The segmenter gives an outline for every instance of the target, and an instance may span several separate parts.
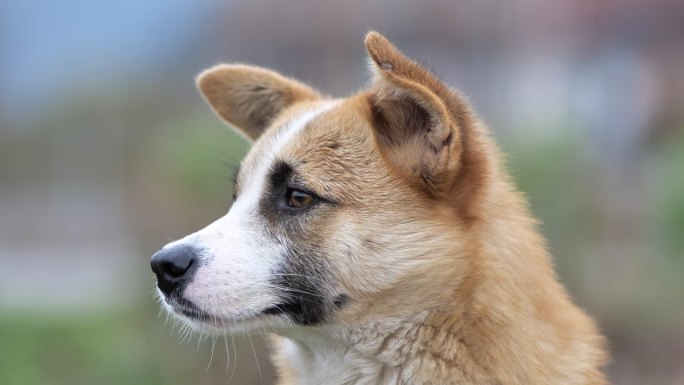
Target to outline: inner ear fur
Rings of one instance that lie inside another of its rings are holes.
[[[441,82],[422,66],[404,55],[385,38],[376,32],[368,32],[365,42],[375,77],[369,96],[373,118],[374,133],[381,150],[396,168],[412,180],[434,194],[440,194],[450,190],[461,167],[467,130],[474,124],[471,112],[462,97]]]
[[[240,130],[252,139],[257,139],[269,125],[272,120],[284,109],[298,102],[320,99],[319,93],[311,88],[295,80],[288,78],[270,70],[258,67],[238,64],[220,64],[204,71],[197,78],[198,87],[205,98],[217,114],[227,122]]]

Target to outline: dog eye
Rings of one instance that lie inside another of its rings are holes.
[[[290,208],[298,209],[302,209],[310,207],[315,202],[315,198],[310,194],[300,190],[294,189],[288,189],[287,194],[287,203]]]

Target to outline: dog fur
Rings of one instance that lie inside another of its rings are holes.
[[[191,245],[201,251],[201,261],[194,276],[177,295],[206,316],[180,316],[199,330],[222,333],[266,328],[274,332],[278,348],[274,359],[280,375],[279,384],[483,384],[500,385],[607,384],[601,369],[607,359],[604,341],[591,318],[578,308],[558,281],[544,241],[522,195],[514,187],[503,166],[502,157],[486,126],[461,95],[402,53],[380,34],[369,32],[365,42],[374,76],[370,88],[345,99],[329,99],[307,86],[266,69],[245,65],[217,65],[198,76],[198,87],[219,116],[255,141],[236,178],[236,200],[228,214],[208,227],[166,246]],[[306,210],[293,211],[279,202],[294,188],[313,195],[316,203]],[[180,313],[168,297],[166,306],[171,312]]]

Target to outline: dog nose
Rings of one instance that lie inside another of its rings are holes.
[[[185,245],[179,245],[157,251],[151,258],[151,267],[157,278],[157,286],[167,296],[171,294],[176,288],[180,286],[188,280],[196,269],[199,254],[195,248]]]

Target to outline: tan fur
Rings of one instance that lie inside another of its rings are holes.
[[[335,282],[352,299],[321,326],[277,330],[280,349],[275,358],[281,385],[322,383],[395,384],[573,384],[598,385],[607,383],[601,370],[607,358],[603,340],[592,320],[572,302],[556,277],[546,246],[521,194],[516,191],[503,168],[500,152],[483,124],[458,93],[448,88],[420,65],[404,56],[382,36],[371,31],[365,39],[376,77],[370,89],[338,102],[335,108],[315,118],[279,155],[294,167],[306,185],[337,202],[335,208],[324,208],[307,225],[313,229],[305,241],[323,249],[324,264],[336,273]],[[249,66],[218,66],[199,77],[199,87],[220,116],[259,139],[243,164],[248,169],[283,122],[320,102],[316,91],[269,71]],[[266,85],[255,96],[253,84]],[[268,123],[257,114],[265,110]]]

